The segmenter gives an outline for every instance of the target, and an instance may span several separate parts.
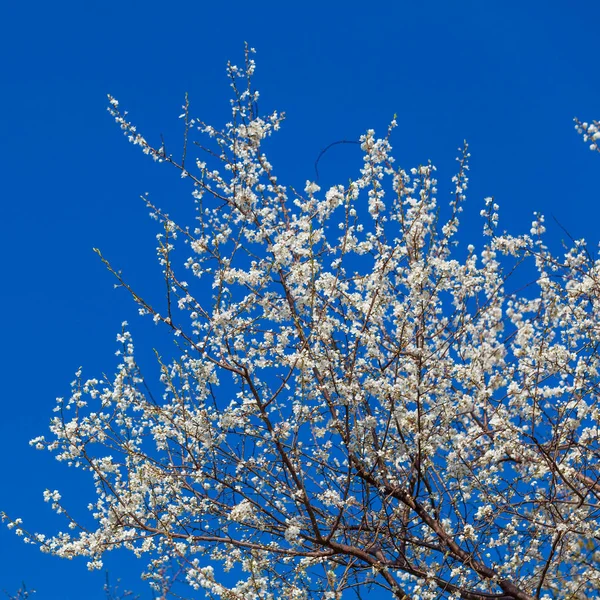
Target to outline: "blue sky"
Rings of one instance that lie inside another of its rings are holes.
[[[242,62],[244,41],[257,48],[257,78],[262,111],[284,110],[288,117],[270,155],[283,183],[301,186],[314,176],[313,163],[323,147],[340,139],[355,139],[369,127],[383,132],[396,112],[398,124],[394,139],[398,164],[410,168],[431,159],[438,167],[441,202],[449,189],[457,147],[467,138],[472,155],[467,225],[473,228],[483,197],[493,195],[501,208],[501,225],[514,233],[527,229],[535,209],[548,215],[549,235],[558,242],[564,235],[551,219],[552,214],[576,237],[585,237],[593,247],[598,243],[600,157],[588,151],[573,129],[572,118],[600,119],[600,84],[595,26],[600,16],[599,3],[529,2],[353,2],[183,2],[127,1],[119,2],[4,2],[0,11],[0,96],[2,197],[2,326],[0,452],[4,457],[0,509],[23,518],[32,530],[51,532],[60,526],[41,497],[44,488],[59,488],[76,515],[86,512],[81,503],[90,486],[86,479],[28,447],[28,439],[46,432],[55,397],[66,395],[75,370],[82,364],[89,377],[114,368],[115,337],[124,318],[130,320],[138,347],[151,347],[154,334],[136,320],[133,304],[114,284],[91,249],[98,245],[143,291],[161,283],[154,259],[155,231],[138,196],[146,191],[166,208],[188,201],[188,189],[170,169],[156,165],[125,141],[105,110],[107,92],[116,96],[149,141],[157,141],[162,133],[173,146],[180,144],[181,124],[177,119],[185,92],[189,92],[193,114],[217,126],[227,121],[229,89],[225,73],[226,60]],[[44,600],[102,599],[103,573],[87,573],[84,561],[66,562],[40,554],[5,529],[0,529],[0,590],[15,591],[23,579]],[[361,161],[355,145],[332,148],[319,163],[323,184],[348,181]],[[137,578],[138,562],[120,554],[107,561],[112,576],[145,593]]]

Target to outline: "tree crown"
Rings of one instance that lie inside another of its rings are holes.
[[[394,165],[391,142],[395,120],[381,139],[370,129],[359,139],[365,162],[357,178],[324,191],[311,180],[299,191],[280,184],[262,146],[283,122],[282,114],[259,115],[252,79],[255,65],[248,48],[244,68],[227,67],[234,93],[231,122],[220,130],[190,117],[187,100],[183,110],[184,141],[181,159],[146,141],[111,96],[109,110],[129,140],[158,162],[170,163],[190,182],[197,218],[191,226],[176,222],[146,198],[151,214],[161,225],[157,251],[164,277],[165,300],[160,307],[139,295],[105,257],[100,257],[144,313],[170,329],[179,350],[174,360],[160,360],[160,383],[147,383],[136,362],[132,338],[125,324],[119,336],[120,362],[113,378],[85,379],[79,370],[69,398],[58,402],[49,440],[39,436],[32,444],[93,475],[98,498],[90,505],[95,525],[90,530],[71,520],[72,533],[28,536],[44,550],[62,556],[87,555],[90,568],[100,568],[102,553],[121,546],[148,558],[148,578],[164,582],[165,565],[175,560],[189,586],[223,598],[341,598],[343,591],[378,585],[402,599],[464,598],[468,600],[592,597],[600,585],[596,556],[599,525],[598,350],[600,342],[600,265],[580,239],[557,255],[544,243],[544,217],[536,214],[529,233],[515,236],[499,230],[498,206],[488,197],[482,210],[483,236],[465,248],[458,243],[459,222],[468,182],[468,147],[461,148],[447,219],[440,216],[434,165],[405,170]],[[595,145],[598,124],[576,123],[581,133]],[[44,493],[56,511],[64,512],[57,490]],[[209,141],[191,144],[198,131]]]

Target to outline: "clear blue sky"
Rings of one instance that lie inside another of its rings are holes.
[[[96,245],[122,268],[133,283],[150,290],[160,279],[153,257],[154,229],[138,196],[147,191],[164,207],[188,201],[188,190],[174,173],[153,163],[125,141],[105,110],[107,92],[117,97],[147,138],[156,142],[162,132],[173,146],[179,145],[179,114],[185,91],[189,92],[194,115],[219,126],[228,118],[226,60],[241,61],[244,40],[257,48],[257,77],[262,111],[284,110],[288,117],[271,156],[283,182],[301,186],[314,175],[313,163],[322,148],[336,140],[357,138],[367,127],[382,131],[397,112],[396,157],[407,168],[431,159],[439,168],[441,201],[448,189],[457,147],[467,138],[472,154],[470,209],[476,216],[483,196],[494,195],[501,208],[501,226],[515,232],[527,229],[534,209],[548,214],[549,233],[558,241],[563,235],[549,217],[553,213],[575,237],[584,237],[594,246],[598,241],[600,157],[587,150],[573,129],[572,117],[600,118],[600,84],[596,27],[600,14],[598,2],[520,1],[355,2],[351,0],[286,2],[166,2],[127,0],[121,2],[13,0],[0,8],[0,76],[2,231],[0,237],[2,326],[0,452],[4,457],[0,493],[0,509],[22,517],[33,530],[50,532],[59,526],[41,497],[44,488],[60,488],[68,505],[78,507],[90,489],[85,479],[28,446],[28,439],[46,432],[55,397],[67,395],[74,371],[82,364],[89,376],[114,370],[115,335],[123,318],[131,320],[138,347],[152,344],[145,324],[136,324],[132,302],[114,284],[91,250]],[[0,529],[0,589],[15,591],[22,580],[37,590],[39,600],[101,600],[103,574],[86,572],[85,561],[63,562],[25,546],[6,529]],[[323,182],[348,181],[360,159],[354,146],[336,146],[321,160]],[[110,571],[141,591],[135,560],[117,554],[108,564]]]

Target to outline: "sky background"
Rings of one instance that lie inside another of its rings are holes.
[[[599,2],[520,1],[336,2],[245,2],[65,1],[47,2],[22,0],[2,3],[0,10],[0,164],[2,201],[0,247],[2,262],[0,309],[2,315],[0,453],[4,457],[0,491],[0,510],[23,518],[29,529],[49,534],[65,526],[42,500],[42,490],[58,488],[75,514],[84,514],[91,487],[88,479],[27,446],[30,439],[46,432],[56,396],[68,396],[70,382],[79,365],[89,377],[114,370],[115,337],[124,318],[130,321],[137,347],[148,352],[156,340],[148,322],[135,319],[136,308],[122,290],[113,290],[113,281],[91,249],[98,246],[142,292],[162,285],[154,257],[156,231],[138,195],[146,192],[167,211],[190,201],[189,188],[168,166],[156,164],[127,143],[105,109],[107,92],[117,97],[145,137],[158,145],[161,132],[174,152],[181,143],[180,107],[188,91],[193,114],[218,127],[227,121],[229,90],[225,72],[226,61],[242,63],[244,41],[255,47],[261,112],[285,111],[288,117],[269,154],[282,183],[301,187],[314,176],[314,160],[331,141],[355,139],[369,127],[383,133],[396,112],[398,124],[393,140],[398,165],[409,168],[430,160],[438,166],[440,204],[449,198],[457,148],[467,139],[472,153],[466,235],[475,229],[484,196],[494,196],[501,208],[501,227],[518,234],[529,229],[533,211],[546,213],[550,238],[558,243],[565,235],[552,219],[553,214],[575,238],[585,237],[593,248],[598,242],[600,156],[589,151],[574,130],[572,118],[600,119],[600,85],[596,26],[600,17]],[[24,580],[40,600],[103,600],[103,573],[87,573],[85,560],[70,562],[43,555],[0,527],[0,590],[15,591]],[[319,164],[323,184],[343,183],[356,174],[361,158],[357,146],[341,145],[330,150]],[[117,553],[106,562],[112,577],[150,598],[139,578],[140,562]]]

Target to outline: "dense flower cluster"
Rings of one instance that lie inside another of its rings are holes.
[[[112,380],[83,379],[79,372],[69,399],[59,401],[50,436],[31,443],[94,475],[98,499],[90,506],[97,527],[84,529],[72,520],[70,533],[35,538],[44,550],[61,556],[88,555],[91,568],[100,568],[102,553],[121,546],[147,558],[150,579],[171,559],[180,563],[190,587],[224,598],[341,598],[344,590],[379,584],[401,600],[594,598],[600,588],[600,571],[597,553],[600,524],[599,421],[600,265],[581,240],[557,256],[544,244],[544,217],[536,214],[528,235],[500,232],[498,207],[491,198],[484,200],[482,237],[465,247],[455,240],[468,182],[468,149],[461,149],[447,219],[438,207],[435,168],[427,164],[407,171],[393,165],[390,131],[381,139],[370,129],[360,140],[365,162],[357,178],[324,191],[314,182],[292,191],[280,183],[262,148],[284,119],[279,113],[258,117],[251,76],[255,65],[248,50],[245,68],[228,67],[234,93],[231,122],[221,131],[183,114],[186,139],[195,131],[208,135],[210,146],[191,167],[189,155],[180,161],[145,141],[111,97],[109,110],[130,140],[155,159],[176,166],[190,183],[197,212],[192,228],[176,222],[148,202],[163,230],[158,239],[158,256],[166,282],[167,300],[160,310],[138,294],[104,258],[107,265],[147,315],[172,330],[182,354],[161,367],[162,396],[151,395],[136,363],[132,339],[124,323],[119,366]],[[44,498],[62,512],[59,492],[47,491]],[[176,268],[173,252],[187,249],[187,258]],[[580,127],[595,144],[598,128]],[[221,577],[221,567],[236,575]]]

